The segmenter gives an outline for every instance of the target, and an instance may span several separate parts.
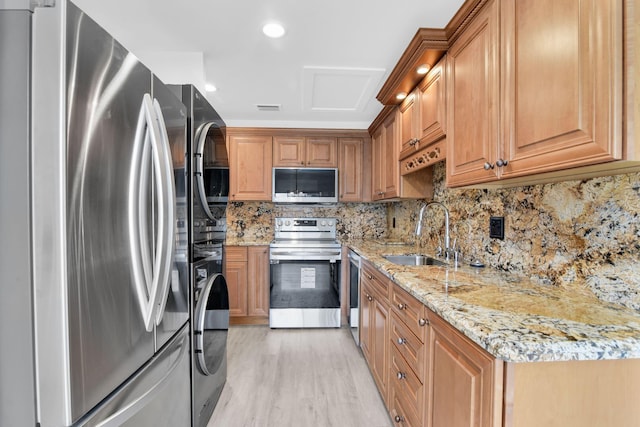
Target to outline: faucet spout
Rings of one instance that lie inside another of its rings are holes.
[[[439,206],[443,209],[445,217],[445,225],[444,248],[444,253],[447,258],[451,249],[450,245],[449,220],[449,212],[445,205],[440,202],[430,202],[424,204],[421,208],[419,212],[419,216],[417,222],[415,232],[416,237],[420,237],[422,230],[422,225],[424,214],[427,208],[434,206]]]

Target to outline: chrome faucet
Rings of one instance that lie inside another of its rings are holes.
[[[440,206],[444,210],[445,218],[445,225],[444,248],[444,256],[448,259],[451,252],[450,242],[449,225],[449,212],[445,205],[439,202],[430,202],[424,204],[421,208],[419,212],[419,217],[417,221],[415,232],[416,237],[419,238],[421,234],[422,230],[422,225],[424,213],[428,207],[433,206]]]

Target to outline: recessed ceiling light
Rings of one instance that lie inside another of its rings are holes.
[[[208,83],[205,86],[205,90],[208,92],[213,92],[217,91],[217,87],[215,85]]]
[[[401,100],[405,99],[407,97],[407,93],[403,92],[401,92],[396,95],[396,99]]]
[[[271,38],[278,38],[282,37],[285,33],[285,29],[284,28],[281,24],[277,23],[269,23],[263,26],[263,33],[267,36]]]
[[[416,70],[417,74],[422,75],[427,74],[430,69],[430,66],[427,64],[423,64],[419,66],[418,66]]]

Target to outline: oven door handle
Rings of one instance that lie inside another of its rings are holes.
[[[310,256],[325,256],[333,257],[341,255],[341,251],[330,251],[332,252],[324,251],[307,251],[303,252],[297,251],[271,251],[269,256],[276,256],[280,255],[289,256],[294,255],[299,256],[302,258],[306,258]]]

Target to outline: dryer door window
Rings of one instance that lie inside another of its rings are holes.
[[[226,281],[222,274],[215,274],[208,279],[197,300],[195,316],[195,350],[198,370],[204,375],[214,375],[223,364],[226,354],[226,345],[229,322],[229,314],[228,291]]]

